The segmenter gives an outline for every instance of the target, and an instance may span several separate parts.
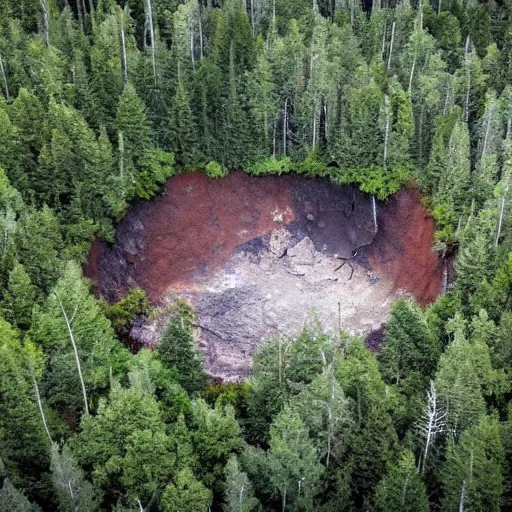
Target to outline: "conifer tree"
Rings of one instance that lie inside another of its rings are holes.
[[[206,510],[210,507],[212,499],[211,491],[204,486],[201,482],[197,480],[189,469],[184,469],[177,474],[175,483],[170,483],[166,488],[162,497],[161,505],[164,512],[196,512]]]
[[[445,510],[477,510],[500,511],[500,496],[503,490],[503,473],[504,463],[503,448],[501,443],[499,425],[497,419],[492,416],[482,416],[478,422],[464,433],[458,441],[450,440],[448,444],[445,464],[442,471],[442,479],[444,486],[444,498],[441,504]]]
[[[286,406],[271,424],[270,431],[269,450],[267,454],[268,471],[272,474],[272,486],[276,495],[281,501],[281,510],[284,512],[290,504],[307,509],[312,506],[312,501],[315,494],[324,468],[318,461],[317,453],[308,435],[307,429],[297,413]]]
[[[60,509],[64,512],[74,512],[77,510],[85,512],[93,512],[97,510],[99,498],[92,486],[85,478],[83,472],[78,466],[74,456],[68,445],[64,445],[61,450],[56,443],[53,443],[51,450],[51,464],[52,478],[55,489],[59,499]]]
[[[20,342],[16,331],[4,320],[0,318],[0,398],[0,430],[2,434],[2,440],[0,444],[0,456],[5,466],[7,476],[15,486],[27,489],[31,498],[40,492],[44,484],[40,479],[40,475],[49,468],[49,444],[33,397],[31,380],[28,376],[28,348],[23,347]]]
[[[193,164],[197,164],[199,160],[199,152],[197,136],[197,128],[190,105],[189,97],[183,79],[179,77],[175,95],[171,104],[169,124],[169,145],[170,149],[175,155],[177,163],[182,165]]]
[[[405,451],[397,462],[391,463],[387,475],[382,479],[377,488],[375,500],[376,504],[376,510],[383,512],[428,512],[429,508],[425,486],[416,470],[413,453]]]
[[[2,489],[0,489],[0,510],[10,511],[11,512],[32,512],[33,508],[31,504],[24,494],[13,486],[11,482],[8,478],[5,478],[3,484]]]
[[[224,512],[250,512],[256,509],[258,505],[258,501],[254,496],[251,483],[246,473],[241,470],[236,456],[232,456],[228,461],[226,467],[226,484]]]
[[[2,308],[5,318],[14,325],[22,329],[27,330],[30,326],[32,315],[32,309],[36,301],[37,291],[35,287],[32,283],[29,276],[22,265],[17,263],[9,273],[8,285],[4,297],[4,304]]]
[[[204,388],[206,381],[206,376],[204,372],[200,354],[194,344],[193,330],[192,326],[193,318],[193,313],[190,307],[184,303],[178,303],[178,316],[172,319],[166,327],[163,333],[161,341],[158,347],[158,357],[166,367],[174,371],[177,381],[184,389],[193,394],[199,392]]]

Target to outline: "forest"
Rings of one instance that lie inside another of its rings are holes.
[[[512,510],[512,5],[510,0],[379,1],[333,0],[0,0],[0,511],[232,512],[275,511],[486,512]],[[112,244],[116,226],[133,202],[157,197],[169,176],[199,170],[218,180],[236,168],[254,175],[296,173],[359,186],[361,191],[383,200],[405,186],[418,187],[436,224],[435,251],[453,263],[456,275],[436,301],[423,309],[408,297],[394,302],[380,351],[369,351],[362,338],[345,333],[327,334],[319,324],[294,337],[269,338],[254,359],[251,379],[225,385],[209,379],[194,340],[194,309],[178,300],[156,349],[129,350],[122,335],[137,316],[152,316],[155,307],[138,288],[113,305],[96,295],[82,268],[95,235]]]

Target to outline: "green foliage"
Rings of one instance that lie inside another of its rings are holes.
[[[33,510],[32,505],[23,493],[14,487],[8,478],[4,478],[3,486],[0,492],[0,509],[3,510],[13,512],[32,512]]]
[[[68,445],[64,445],[61,450],[57,444],[53,442],[51,450],[51,464],[52,478],[56,493],[59,499],[60,510],[64,512],[73,512],[79,510],[86,512],[93,512],[97,509],[100,498],[95,491],[90,483],[85,479],[83,471],[79,467]]]
[[[225,174],[226,174],[221,165],[214,161],[210,161],[205,167],[205,171],[208,177],[211,178],[221,178],[225,176]]]
[[[262,161],[259,161],[249,165],[245,168],[248,173],[256,175],[275,174],[281,174],[290,172],[293,168],[293,166],[291,158],[287,157],[281,159],[277,159],[273,156]]]
[[[407,378],[411,373],[416,372],[428,378],[432,376],[436,368],[438,359],[441,351],[438,341],[432,336],[422,311],[414,302],[404,299],[400,299],[393,306],[390,319],[387,324],[384,344],[379,358],[384,379],[389,383],[399,384],[401,380]]]
[[[165,366],[175,372],[176,380],[184,389],[193,394],[201,392],[204,388],[206,384],[206,376],[203,369],[203,365],[201,356],[194,343],[193,325],[194,319],[194,313],[190,306],[183,301],[177,303],[177,315],[169,321],[163,332],[161,340],[157,350],[159,358]]]
[[[212,499],[211,492],[199,481],[196,479],[190,470],[184,469],[177,474],[176,479],[176,483],[170,483],[165,489],[162,499],[161,505],[164,512],[203,512],[209,509]]]
[[[414,457],[411,452],[404,452],[398,461],[391,464],[387,474],[381,481],[377,487],[375,500],[376,504],[376,510],[383,512],[429,512],[429,507],[425,485],[422,481],[416,469],[415,464]]]
[[[81,423],[81,432],[71,440],[71,446],[81,466],[91,471],[94,488],[104,492],[106,502],[115,503],[118,499],[123,500],[138,498],[145,503],[152,499],[155,493],[162,493],[174,473],[175,463],[171,440],[165,432],[165,426],[157,403],[153,398],[140,389],[126,389],[115,387],[111,390],[108,400],[101,400],[96,416],[84,416]]]
[[[445,496],[443,502],[443,506],[446,510],[463,508],[466,510],[485,511],[500,511],[500,496],[503,491],[503,475],[504,461],[503,448],[501,444],[498,420],[492,416],[483,416],[479,422],[465,432],[458,441],[450,440],[447,447],[446,462],[443,469],[443,479]]]
[[[105,312],[105,316],[110,320],[114,329],[118,331],[128,327],[130,323],[139,315],[147,315],[150,311],[150,305],[146,293],[142,290],[137,288],[132,290],[118,302],[114,305],[102,304]]]

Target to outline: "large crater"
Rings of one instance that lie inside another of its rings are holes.
[[[191,302],[197,310],[197,336],[211,375],[228,381],[248,376],[252,356],[263,339],[278,334],[295,334],[308,322],[319,321],[325,329],[332,331],[340,328],[353,333],[368,334],[382,328],[395,297],[410,295],[423,305],[435,299],[441,288],[442,268],[436,253],[432,250],[434,226],[415,189],[403,190],[388,200],[376,204],[377,229],[371,199],[352,187],[336,185],[325,179],[307,178],[295,175],[251,177],[241,172],[234,172],[224,179],[213,180],[200,173],[183,174],[170,179],[162,196],[155,200],[136,204],[118,225],[116,243],[112,246],[96,241],[91,251],[86,271],[101,295],[111,302],[118,300],[132,287],[142,287],[154,303],[165,304],[179,296]],[[164,316],[150,325],[138,326],[132,334],[151,346],[158,341],[160,329],[166,320]]]

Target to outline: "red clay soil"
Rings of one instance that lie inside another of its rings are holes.
[[[420,201],[420,194],[414,190],[403,190],[378,207],[379,232],[374,236],[369,198],[350,187],[343,187],[322,179],[310,179],[295,175],[252,177],[240,172],[232,172],[226,178],[213,180],[200,173],[183,174],[169,179],[164,194],[156,200],[139,203],[132,208],[118,226],[116,243],[113,247],[98,241],[92,247],[85,273],[93,280],[99,293],[112,302],[118,300],[133,286],[144,288],[152,302],[158,302],[169,292],[200,287],[202,279],[223,266],[237,249],[244,243],[258,247],[257,239],[286,224],[299,236],[308,235],[322,250],[348,257],[358,246],[368,246],[360,254],[365,257],[375,275],[389,277],[397,289],[403,289],[424,305],[436,298],[441,288],[442,272],[437,255],[432,251],[434,224]]]
[[[374,272],[378,274],[383,274],[392,280],[396,289],[402,289],[414,296],[417,302],[424,306],[436,299],[441,289],[443,276],[442,267],[438,255],[433,249],[434,232],[435,228],[433,220],[421,202],[421,195],[417,189],[404,189],[389,199],[384,207],[379,208],[379,232],[371,245],[368,260]]]

